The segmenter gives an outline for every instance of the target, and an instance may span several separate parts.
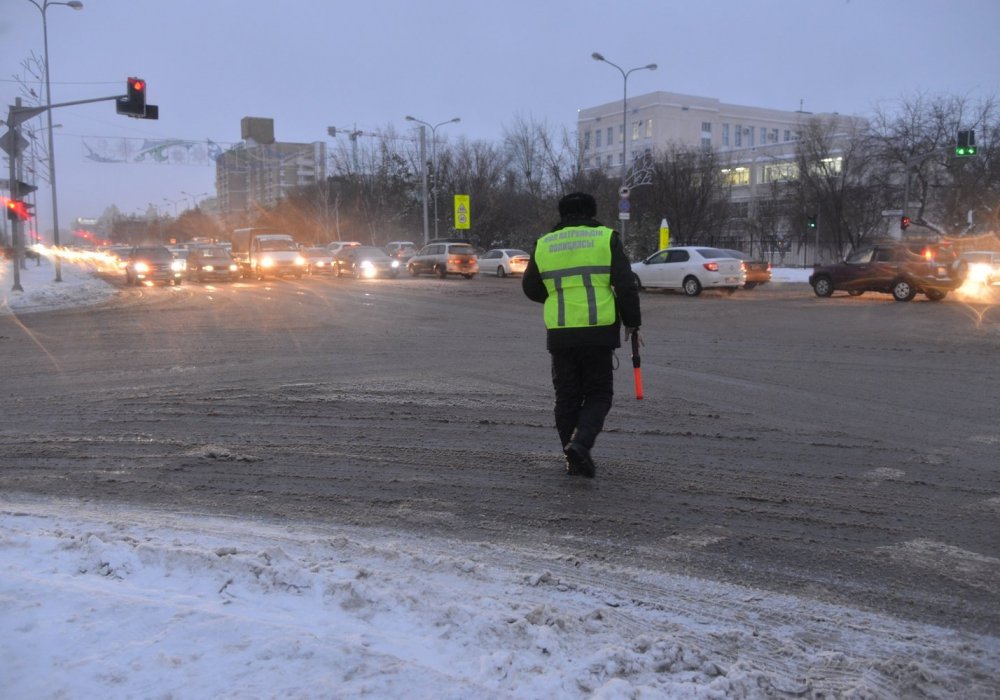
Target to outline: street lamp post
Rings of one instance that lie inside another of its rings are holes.
[[[418,123],[430,129],[432,137],[432,166],[434,173],[433,189],[434,203],[434,220],[435,238],[437,238],[439,233],[438,228],[439,224],[438,213],[438,201],[437,193],[438,175],[436,151],[436,129],[446,124],[459,122],[461,118],[457,117],[433,125],[427,122],[408,115],[404,119]],[[427,233],[425,229],[425,242],[427,237]],[[425,189],[425,202],[426,200],[426,187]],[[424,166],[426,171],[426,163]]]
[[[187,196],[191,201],[191,208],[193,209],[197,208],[197,203],[196,198],[201,197],[208,196],[209,192],[196,194],[188,193],[182,190],[181,194]]]
[[[183,201],[183,198],[176,200],[172,200],[167,198],[163,198],[163,201],[173,206],[174,216],[176,218],[178,214],[177,209],[177,204]]]
[[[628,76],[633,72],[640,70],[657,70],[657,64],[653,63],[643,66],[636,67],[626,70],[614,63],[606,59],[603,55],[595,51],[592,55],[593,60],[604,62],[619,70],[623,78],[623,124],[621,137],[622,141],[621,186],[624,189],[627,185],[627,163],[626,156],[627,134],[627,84]],[[623,239],[624,237],[624,219],[621,224]]]
[[[53,242],[54,247],[59,248],[60,242],[57,203],[57,196],[52,117],[49,61],[46,12],[50,6],[61,5],[69,7],[75,10],[83,9],[83,3],[78,0],[70,0],[66,2],[57,2],[50,0],[42,0],[41,4],[35,0],[28,0],[41,12],[43,23],[43,29],[46,95],[47,117],[48,143],[49,176],[52,196]],[[57,254],[54,258],[55,282],[61,282],[61,258]]]

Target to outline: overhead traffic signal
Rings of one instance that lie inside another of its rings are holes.
[[[4,203],[7,214],[7,218],[13,221],[28,221],[31,217],[31,213],[29,210],[29,206],[24,200],[5,199]]]
[[[973,156],[977,154],[977,149],[975,143],[975,130],[958,130],[957,145],[954,152],[956,157],[960,157]]]
[[[900,220],[900,229],[904,231],[910,226],[911,222],[911,217],[903,215]]]
[[[126,85],[126,95],[116,101],[116,112],[135,118],[152,119],[158,119],[158,105],[148,105],[146,101],[146,81],[136,77],[128,77]]]
[[[806,223],[808,229],[817,229],[817,217],[814,215],[807,218],[807,225]]]

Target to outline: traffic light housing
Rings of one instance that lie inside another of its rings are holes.
[[[975,130],[958,130],[957,145],[954,152],[955,156],[960,157],[974,156],[978,153],[975,143]]]
[[[903,215],[900,220],[900,229],[904,231],[910,226],[911,222],[911,217]]]
[[[807,228],[811,230],[817,228],[817,217],[815,215],[807,217]]]
[[[13,221],[26,221],[30,219],[31,215],[27,204],[24,200],[5,199],[4,203],[7,214],[7,218]]]
[[[118,114],[123,114],[134,118],[151,119],[158,119],[158,106],[146,104],[146,81],[137,77],[128,77],[126,84],[126,95],[116,101],[116,110]]]

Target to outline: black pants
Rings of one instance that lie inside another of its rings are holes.
[[[604,421],[612,405],[614,376],[613,371],[613,347],[581,347],[550,351],[552,360],[552,378],[555,391],[555,420],[562,446],[576,440],[588,448],[592,448],[597,437],[603,428]]]

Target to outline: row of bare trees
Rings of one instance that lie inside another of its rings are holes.
[[[913,229],[950,237],[1000,230],[1000,123],[996,101],[920,95],[879,110],[869,119],[805,117],[795,147],[782,155],[797,176],[758,185],[749,204],[724,171],[734,165],[731,154],[673,145],[636,164],[645,168],[648,185],[633,188],[626,242],[635,259],[656,250],[661,218],[669,219],[673,244],[726,245],[765,255],[809,243],[834,258],[870,239],[898,232],[899,217],[883,213],[901,209],[908,176]],[[617,225],[619,172],[580,168],[580,151],[575,134],[520,115],[507,126],[500,141],[438,140],[436,171],[429,172],[430,202],[437,198],[440,236],[464,235],[481,247],[505,246],[527,248],[556,222],[556,200],[566,191],[590,191],[599,200],[599,219]],[[247,225],[271,225],[293,231],[304,243],[354,239],[379,246],[391,240],[423,241],[423,167],[416,137],[387,129],[379,137],[332,151],[333,173],[326,182],[299,191],[273,209],[252,212],[252,220],[222,222],[223,231]],[[980,153],[972,158],[954,158],[952,152],[958,129],[975,129]],[[454,230],[452,194],[470,195],[472,225],[468,231]],[[805,235],[807,217],[816,217],[819,226]],[[429,204],[431,237],[434,233],[433,204]]]

